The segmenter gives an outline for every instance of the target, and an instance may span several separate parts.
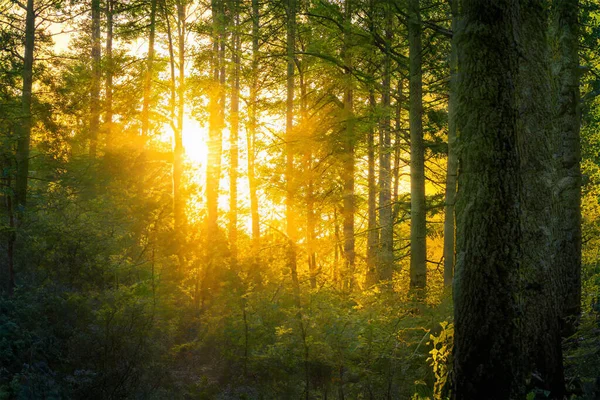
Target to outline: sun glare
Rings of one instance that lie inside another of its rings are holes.
[[[182,134],[184,148],[186,156],[189,161],[197,165],[205,166],[208,154],[208,133],[207,128],[194,119],[187,116],[184,119],[184,124]]]

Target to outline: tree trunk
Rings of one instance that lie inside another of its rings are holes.
[[[106,62],[107,64],[105,72],[106,73],[105,80],[105,89],[106,93],[105,104],[105,110],[104,123],[106,131],[107,140],[106,141],[107,147],[111,146],[112,142],[113,107],[113,79],[114,71],[112,50],[113,46],[113,28],[114,4],[113,0],[106,0],[106,7],[107,32],[106,39]]]
[[[518,119],[517,145],[521,178],[519,203],[521,214],[521,268],[523,312],[523,334],[524,356],[528,356],[528,362],[525,366],[526,378],[532,376],[530,385],[551,393],[550,398],[562,399],[565,391],[560,330],[560,307],[562,300],[557,296],[559,292],[556,283],[560,279],[552,262],[553,237],[557,233],[552,231],[552,179],[555,175],[551,136],[552,132],[551,88],[550,73],[550,51],[547,37],[548,17],[539,0],[522,0],[519,27],[521,31],[520,54],[527,55],[519,59],[519,77],[514,81],[517,89]]]
[[[554,219],[555,223],[554,264],[559,277],[559,298],[563,299],[561,314],[563,321],[563,334],[568,337],[575,332],[581,309],[581,179],[580,162],[581,158],[580,141],[580,129],[578,35],[578,16],[579,4],[578,0],[554,0],[552,7],[552,23],[551,40],[554,45],[554,59],[558,61],[559,68],[555,77],[557,90],[555,101],[555,131],[553,135],[554,149],[557,168],[557,174],[554,193]]]
[[[458,161],[456,151],[456,139],[457,135],[456,126],[456,90],[457,68],[457,49],[454,35],[451,42],[450,67],[450,78],[448,108],[448,139],[447,168],[445,194],[444,237],[444,245],[443,249],[444,261],[444,284],[447,288],[452,285],[454,271],[455,255],[455,213],[454,211],[456,192]],[[452,31],[456,31],[458,24],[458,0],[450,0],[452,20]]]
[[[391,61],[392,21],[392,14],[387,6],[385,9],[386,16],[385,31],[385,51],[383,65],[382,100],[382,116],[380,122],[380,152],[379,157],[380,161],[379,178],[379,221],[381,229],[380,241],[379,266],[379,280],[386,281],[390,281],[393,276],[394,263],[393,242],[393,229],[391,195],[391,156],[390,111]]]
[[[518,55],[512,45],[519,5],[509,0],[498,0],[494,5],[482,0],[465,0],[462,4],[462,20],[455,34],[459,49],[460,75],[457,90],[457,110],[461,135],[461,172],[458,177],[459,188],[456,206],[458,254],[454,284],[455,324],[454,362],[454,395],[456,399],[502,399],[517,398],[522,389],[522,378],[517,326],[518,316],[514,300],[520,265],[519,171],[516,135],[516,117],[514,80],[518,72]]]
[[[352,73],[352,57],[350,53],[351,39],[352,9],[351,0],[344,1],[344,43],[342,53],[345,67],[344,74],[344,120],[345,130],[343,140],[343,163],[342,170],[343,192],[343,223],[344,245],[345,265],[343,277],[343,283],[346,290],[351,290],[353,286],[354,277],[355,261],[354,215],[355,211],[354,179],[355,161],[354,153],[355,143],[353,103],[354,94],[353,93],[354,87]]]
[[[260,243],[260,226],[256,176],[255,175],[256,142],[258,111],[258,90],[259,62],[259,44],[260,9],[258,0],[252,0],[252,56],[251,69],[252,73],[251,78],[248,125],[247,135],[248,169],[248,179],[250,203],[251,220],[252,240],[254,256],[253,265],[253,275],[257,284],[261,282],[259,269],[258,251]]]
[[[99,129],[100,107],[100,91],[101,69],[101,49],[100,17],[101,13],[100,4],[100,0],[92,0],[92,37],[91,35],[92,46],[91,50],[92,64],[91,89],[90,94],[90,111],[89,134],[89,157],[95,160],[97,151],[97,144]]]
[[[423,107],[422,102],[422,58],[420,0],[409,0],[409,22],[408,26],[409,34],[410,73],[409,90],[410,104],[409,117],[411,150],[410,159],[411,181],[411,221],[410,244],[411,251],[410,266],[410,289],[425,289],[426,285],[427,262],[426,255],[426,213],[425,190],[424,161],[424,148],[422,122]]]
[[[286,192],[286,231],[288,242],[287,254],[288,258],[287,262],[291,272],[293,284],[294,293],[297,305],[300,306],[300,301],[299,284],[297,272],[296,230],[294,219],[294,204],[295,187],[293,173],[294,175],[294,149],[292,143],[294,132],[294,126],[293,126],[295,74],[294,75],[295,57],[296,5],[294,0],[287,0],[287,37],[286,41],[287,63],[287,72],[286,77],[287,83],[286,106],[285,144],[286,164],[285,170]]]
[[[338,218],[337,205],[334,205],[333,210],[334,234],[334,262],[332,268],[332,279],[334,283],[334,287],[339,287],[340,279],[339,263],[340,255],[340,241],[341,243],[339,224]]]
[[[232,40],[233,47],[232,54],[233,67],[232,82],[230,125],[230,174],[229,178],[230,182],[229,223],[229,239],[231,255],[231,264],[234,269],[237,264],[237,222],[238,218],[237,211],[237,193],[238,165],[239,115],[240,70],[240,54],[241,50],[239,15],[239,7],[238,0],[233,0],[233,8],[234,22]]]
[[[312,151],[309,151],[307,155],[307,160],[306,164],[308,169],[309,179],[307,186],[306,204],[307,206],[307,244],[308,262],[311,288],[315,289],[317,286],[317,278],[318,270],[315,246],[315,239],[316,233],[315,233],[317,217],[315,211],[315,206],[314,208],[315,201],[313,161]]]
[[[373,90],[370,90],[369,97],[369,104],[370,122],[367,134],[368,179],[368,218],[367,251],[367,270],[366,283],[368,287],[377,281],[377,255],[379,244],[379,233],[377,223],[377,205],[376,201],[377,189],[375,178],[375,124],[374,117],[376,104]]]
[[[208,219],[208,233],[213,238],[218,230],[218,201],[221,170],[222,144],[222,133],[224,113],[222,109],[224,105],[222,93],[224,89],[222,82],[224,78],[224,55],[222,51],[222,42],[224,39],[224,14],[222,0],[212,0],[213,24],[213,49],[211,57],[212,63],[212,87],[210,96],[209,117],[209,142],[207,166],[207,177],[206,188]]]
[[[173,93],[173,98],[176,102],[173,107],[174,114],[176,114],[177,121],[174,133],[174,150],[173,173],[173,195],[174,225],[176,233],[179,238],[183,238],[183,231],[186,225],[185,216],[185,202],[182,190],[181,183],[183,171],[183,164],[184,152],[182,136],[183,126],[185,97],[185,72],[184,68],[185,58],[185,24],[186,12],[184,2],[178,1],[176,6],[177,10],[178,58],[178,79],[176,91],[178,93]]]
[[[181,178],[182,160],[182,145],[181,134],[176,122],[176,104],[177,90],[176,77],[175,56],[169,12],[166,6],[166,2],[162,1],[161,5],[164,19],[166,23],[168,44],[170,75],[170,92],[169,105],[170,123],[173,133],[174,141],[172,175],[172,200],[173,220],[175,232],[180,232],[181,221],[180,220],[181,216],[178,210],[181,196],[180,187]]]
[[[549,92],[546,29],[546,17],[540,2],[528,1],[497,0],[494,4],[481,0],[465,0],[462,4],[462,17],[455,33],[459,54],[456,113],[460,142],[461,169],[458,179],[459,188],[456,205],[458,254],[454,282],[455,328],[454,363],[454,398],[459,399],[495,399],[524,398],[527,392],[526,383],[551,391],[550,398],[562,398],[564,387],[556,302],[551,265],[550,192],[552,157],[547,140],[550,127],[546,102]]]
[[[399,193],[399,189],[401,174],[400,167],[401,161],[401,153],[402,149],[400,145],[402,130],[402,109],[404,100],[403,85],[402,79],[399,79],[397,83],[397,98],[395,111],[396,111],[395,119],[394,146],[393,188],[393,196],[392,201],[393,205],[392,220],[395,224],[399,216],[401,208]]]
[[[36,17],[35,13],[33,0],[27,0],[25,36],[24,61],[22,76],[23,81],[21,101],[22,114],[18,122],[15,127],[15,131],[17,139],[17,153],[16,155],[17,167],[15,193],[15,198],[17,207],[24,207],[26,204],[29,168],[29,162],[30,142],[32,119],[31,113],[32,93],[34,51],[35,41],[35,21]]]
[[[149,126],[150,98],[151,98],[152,84],[155,50],[154,45],[155,41],[156,21],[156,16],[157,0],[152,0],[151,2],[149,34],[149,39],[146,72],[144,78],[143,96],[142,115],[142,136],[144,143],[148,140]]]
[[[298,69],[299,71],[300,95],[300,116],[304,131],[304,165],[305,171],[303,175],[306,176],[306,238],[307,246],[308,264],[311,288],[315,289],[317,286],[317,269],[316,254],[314,246],[315,240],[316,217],[314,205],[315,204],[314,185],[314,176],[313,155],[312,148],[314,144],[312,135],[314,134],[308,120],[307,109],[307,83],[305,79],[306,75],[301,62]]]

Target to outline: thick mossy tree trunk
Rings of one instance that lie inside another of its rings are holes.
[[[460,134],[460,151],[461,169],[458,177],[457,218],[457,245],[458,253],[454,286],[455,311],[454,392],[455,399],[521,399],[534,387],[549,391],[551,398],[562,398],[564,390],[555,272],[552,267],[552,233],[551,224],[553,167],[551,145],[547,139],[551,131],[550,111],[546,99],[550,96],[547,19],[542,2],[535,0],[516,2],[509,0],[498,1],[492,6],[483,0],[464,0],[460,22],[455,33],[458,50],[457,121]]]
[[[456,205],[457,231],[457,260],[454,283],[455,329],[454,354],[454,399],[505,399],[518,398],[523,388],[518,322],[520,318],[515,302],[516,290],[519,286],[519,271],[521,263],[521,231],[519,201],[520,182],[516,119],[518,111],[515,102],[516,94],[514,84],[518,74],[518,49],[514,47],[514,34],[518,27],[519,5],[511,0],[499,0],[492,4],[483,0],[463,0],[460,21],[455,32],[459,53],[459,73],[457,85],[457,121],[460,132],[460,159],[461,167],[458,179],[459,188]]]
[[[409,117],[411,150],[410,159],[411,181],[411,226],[410,245],[411,249],[410,272],[410,289],[426,289],[426,270],[427,266],[426,251],[426,204],[425,200],[424,147],[422,121],[423,108],[422,101],[422,58],[420,0],[409,0],[409,18],[408,22],[410,69],[409,67],[410,101]]]
[[[521,293],[523,329],[522,333],[523,355],[529,359],[525,366],[526,378],[532,376],[530,386],[549,391],[553,398],[561,399],[565,390],[562,360],[562,353],[559,320],[561,302],[558,297],[557,283],[559,276],[552,263],[552,245],[555,234],[552,230],[552,198],[554,169],[552,141],[548,139],[552,133],[551,91],[550,68],[550,51],[547,38],[548,19],[543,2],[536,0],[521,0],[520,21],[521,38],[519,52],[528,55],[519,59],[519,75],[516,81],[518,118],[518,145],[521,179],[520,188],[521,232]]]
[[[568,337],[575,332],[581,308],[581,177],[580,162],[581,158],[580,141],[580,129],[578,35],[578,20],[579,0],[554,0],[552,6],[552,20],[551,39],[553,46],[553,61],[559,67],[555,78],[557,94],[555,100],[555,129],[553,136],[557,173],[554,194],[554,219],[555,223],[554,264],[559,276],[559,297],[562,302],[561,316],[563,320],[563,334]]]

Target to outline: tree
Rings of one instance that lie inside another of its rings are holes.
[[[390,99],[391,83],[391,50],[393,35],[393,23],[391,10],[387,3],[383,3],[384,20],[385,27],[384,31],[385,41],[385,46],[382,76],[381,115],[379,126],[379,213],[380,237],[379,244],[380,248],[379,257],[379,280],[388,281],[392,279],[394,263],[393,240],[393,229],[391,195],[391,156],[392,152],[391,141],[391,123],[390,119],[391,109]]]
[[[354,116],[354,86],[352,74],[351,35],[353,8],[352,10],[352,0],[346,0],[344,3],[344,24],[342,57],[344,62],[344,99],[343,103],[344,115],[343,162],[342,173],[343,187],[343,220],[344,252],[346,263],[344,270],[344,284],[348,289],[352,288],[353,277],[355,265],[355,248],[354,225],[355,201],[354,184],[355,156],[354,151],[355,147]]]
[[[157,4],[157,0],[151,0],[150,21],[149,28],[148,47],[148,51],[146,65],[146,69],[144,77],[143,92],[142,121],[141,133],[144,141],[146,140],[149,133],[149,125],[150,101],[152,85],[153,71],[154,67],[155,49],[156,24]]]
[[[115,12],[114,8],[115,4],[114,0],[106,0],[106,9],[105,9],[107,25],[106,42],[106,48],[105,89],[106,93],[105,100],[105,111],[104,122],[107,134],[107,147],[110,147],[113,140],[112,135],[113,113],[113,78],[114,74],[113,45],[114,16]]]
[[[498,1],[493,5],[481,0],[467,0],[462,3],[461,23],[455,33],[459,52],[459,71],[457,115],[461,134],[460,173],[458,177],[459,190],[456,202],[458,255],[454,283],[455,321],[454,372],[454,395],[456,399],[473,399],[485,397],[506,399],[518,396],[522,389],[522,384],[517,325],[518,314],[514,303],[515,289],[520,265],[519,248],[520,217],[518,208],[519,188],[515,94],[512,78],[518,74],[518,54],[511,44],[514,39],[513,29],[517,26],[518,4],[507,0]],[[481,57],[483,51],[487,56]]]
[[[248,182],[250,202],[251,218],[251,227],[253,246],[256,252],[258,248],[260,240],[260,230],[259,209],[257,191],[257,185],[255,168],[256,152],[257,127],[258,123],[258,97],[259,59],[260,39],[259,35],[260,19],[260,8],[258,0],[252,0],[251,19],[252,17],[252,28],[251,32],[252,38],[251,73],[249,95],[247,139],[247,154]],[[253,271],[257,281],[259,281],[260,274],[257,270],[258,266],[258,261],[255,256],[254,265],[255,272]]]
[[[237,230],[238,216],[237,203],[238,199],[237,186],[239,157],[238,152],[239,130],[239,113],[240,71],[241,67],[240,60],[241,49],[240,16],[239,4],[238,0],[233,0],[232,5],[233,21],[232,48],[232,60],[233,68],[232,75],[230,125],[230,173],[229,180],[230,185],[229,194],[230,198],[229,207],[229,239],[231,254],[232,266],[237,265],[237,238],[238,234]]]
[[[375,129],[377,125],[375,120],[376,110],[376,103],[374,86],[372,83],[368,88],[368,106],[367,113],[368,117],[367,140],[367,164],[368,166],[367,179],[368,200],[367,198],[368,215],[367,228],[368,232],[367,237],[367,246],[366,253],[367,263],[366,284],[370,285],[377,282],[379,273],[377,266],[377,260],[379,252],[379,238],[380,234],[377,222],[377,188],[375,168],[376,164],[376,156]],[[368,1],[368,31],[372,37],[375,32],[375,0]],[[375,53],[373,45],[369,50],[371,54]]]
[[[411,193],[411,235],[410,239],[411,249],[410,274],[410,287],[416,289],[425,289],[426,285],[427,260],[426,243],[426,214],[425,191],[424,158],[424,150],[422,120],[423,109],[422,102],[422,58],[420,0],[409,0],[409,17],[408,24],[409,30],[410,76],[409,80],[410,86],[410,108],[409,117],[410,121]]]
[[[212,35],[211,69],[212,79],[209,110],[209,146],[208,150],[206,191],[208,215],[208,230],[213,238],[218,229],[218,207],[219,185],[221,173],[222,143],[222,131],[224,123],[224,100],[225,60],[224,56],[225,24],[225,17],[224,0],[211,0],[212,18]]]
[[[540,1],[515,2],[498,0],[494,5],[478,0],[467,0],[462,3],[461,21],[455,33],[458,48],[457,121],[460,138],[460,172],[458,178],[459,189],[456,204],[458,253],[454,283],[455,320],[454,375],[454,396],[458,399],[488,398],[493,399],[522,398],[526,393],[526,380],[533,376],[532,385],[548,390],[553,398],[562,398],[564,387],[554,287],[552,283],[550,219],[551,151],[546,139],[548,132],[548,114],[544,100],[549,93],[546,31],[546,18]]]
[[[17,226],[16,222],[20,219],[27,200],[29,173],[29,162],[32,120],[32,99],[33,71],[36,25],[36,13],[33,0],[28,0],[26,6],[25,34],[22,76],[21,109],[14,129],[17,142],[16,161],[17,165],[14,200],[11,194],[6,195],[6,208],[8,215],[8,225],[7,256],[6,270],[4,274],[6,278],[6,283],[4,288],[9,296],[13,295],[15,284],[14,257],[17,236],[15,230]],[[12,186],[10,177],[7,181],[7,187]]]
[[[294,118],[295,62],[296,30],[296,0],[286,0],[286,10],[287,14],[286,23],[287,30],[286,41],[286,60],[287,64],[286,79],[286,112],[285,135],[285,156],[286,208],[286,232],[288,244],[287,255],[287,261],[291,274],[296,300],[299,306],[300,301],[299,292],[299,284],[297,271],[296,230],[294,218],[294,150],[292,141],[294,132]]]
[[[27,0],[26,10],[25,43],[24,49],[22,79],[21,112],[22,113],[16,126],[15,132],[17,137],[17,171],[15,193],[15,201],[18,206],[24,207],[26,203],[29,172],[29,160],[32,117],[31,113],[32,97],[33,73],[35,38],[36,13],[33,0]],[[11,287],[15,284],[12,281]]]
[[[90,102],[89,137],[89,156],[92,160],[96,158],[100,119],[100,103],[101,57],[101,36],[100,25],[101,13],[100,0],[92,0],[91,5],[92,22],[91,41],[92,46],[91,49],[92,67],[91,76]]]
[[[529,55],[519,59],[519,68],[516,80],[516,103],[519,107],[517,118],[517,145],[519,160],[520,189],[519,208],[521,222],[520,233],[520,252],[521,262],[519,274],[521,286],[518,293],[521,297],[523,320],[521,329],[525,376],[537,376],[530,385],[551,393],[552,398],[563,398],[565,390],[559,320],[561,302],[556,282],[560,280],[557,270],[553,266],[552,244],[556,234],[552,228],[553,188],[554,166],[552,141],[547,139],[552,133],[552,116],[551,103],[546,100],[552,98],[551,83],[547,78],[550,74],[550,49],[548,45],[548,17],[540,1],[523,1],[520,10],[520,27],[523,37],[520,42],[520,53]]]
[[[553,141],[557,164],[557,174],[554,195],[555,242],[553,252],[555,265],[559,278],[559,297],[563,299],[561,315],[564,323],[564,333],[568,336],[574,333],[581,308],[581,180],[580,161],[581,157],[580,130],[578,33],[579,30],[578,17],[579,4],[578,0],[555,0],[552,4],[552,15],[551,40],[553,44],[554,59],[557,63],[556,81],[555,116],[556,120]]]
[[[445,199],[444,230],[444,282],[445,286],[451,286],[453,277],[455,260],[455,209],[456,187],[458,163],[456,148],[456,139],[457,135],[456,124],[456,101],[457,57],[457,47],[455,41],[455,36],[453,36],[451,44],[450,65],[450,78],[448,108],[448,142]],[[458,0],[449,0],[451,9],[452,19],[452,29],[454,33],[458,25]]]
[[[175,36],[171,24],[170,11],[166,2],[160,2],[162,16],[166,25],[169,73],[169,84],[168,119],[173,135],[173,159],[171,171],[172,181],[171,205],[174,231],[176,236],[179,240],[176,253],[178,257],[180,266],[184,265],[183,244],[185,237],[185,231],[187,222],[185,210],[186,204],[182,182],[184,167],[183,129],[185,98],[185,37],[186,5],[184,1],[177,1],[175,5],[176,9],[175,18]],[[148,75],[144,74],[144,89],[149,91],[143,93],[143,103],[148,99],[147,107],[149,107],[149,97],[152,83],[147,81]],[[149,118],[149,115],[144,115],[142,119]],[[142,138],[145,143],[147,138]],[[174,49],[177,45],[177,53]],[[156,24],[156,13],[154,17]]]

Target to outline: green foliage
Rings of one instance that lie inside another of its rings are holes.
[[[442,400],[448,396],[448,390],[450,383],[449,379],[452,362],[452,350],[454,334],[454,328],[453,324],[446,321],[440,322],[441,330],[438,335],[431,334],[430,339],[428,343],[432,348],[429,353],[428,363],[432,367],[435,379],[434,386],[434,399],[438,399]]]

